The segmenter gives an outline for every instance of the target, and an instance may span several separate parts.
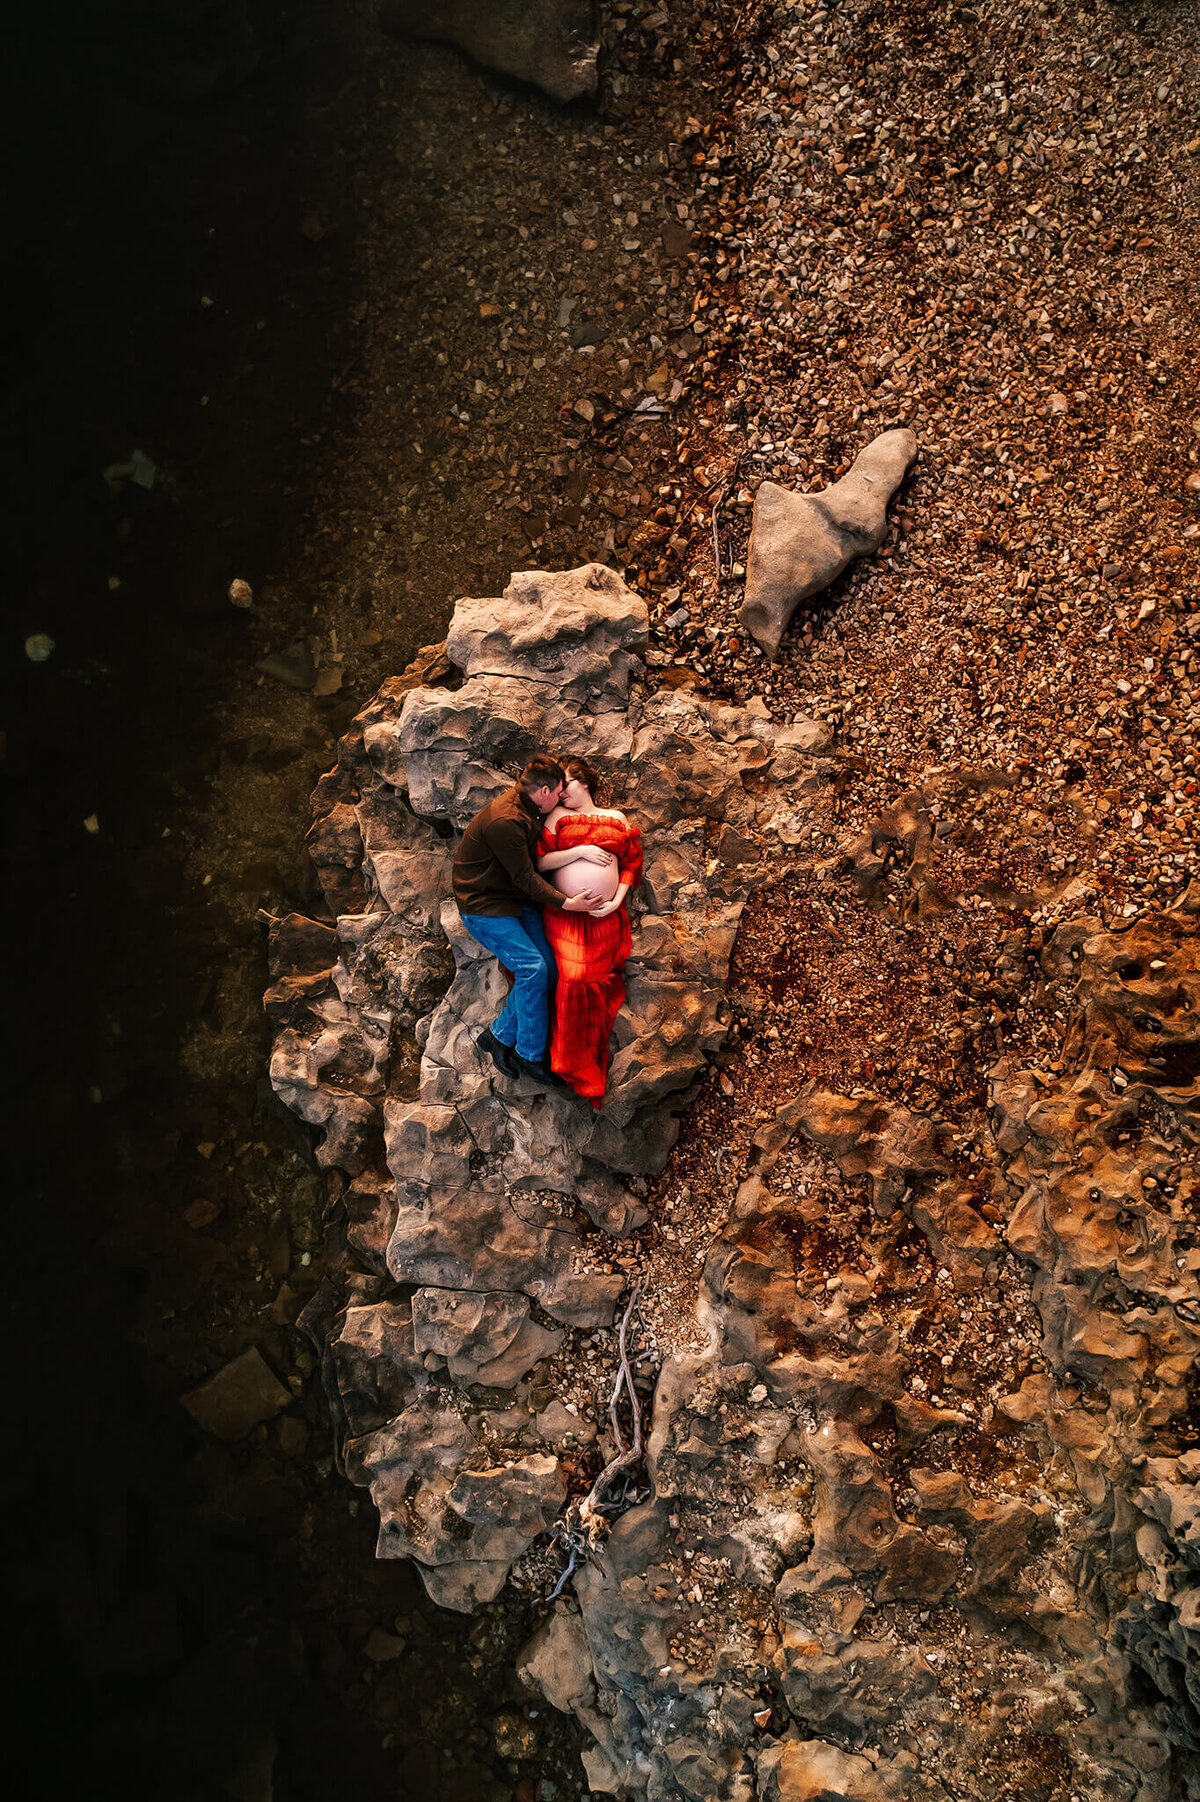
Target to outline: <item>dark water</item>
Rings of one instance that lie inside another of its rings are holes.
[[[677,464],[670,423],[579,441],[580,391],[621,391],[621,346],[649,371],[688,322],[687,252],[651,253],[677,201],[695,196],[696,123],[716,102],[684,12],[666,57],[614,12],[601,97],[564,111],[433,46],[417,51],[378,30],[369,0],[74,0],[6,18],[3,222],[5,277],[5,828],[10,901],[6,1448],[7,1607],[20,1795],[109,1794],[244,1801],[423,1796],[435,1802],[572,1802],[582,1783],[576,1731],[543,1711],[520,1761],[496,1717],[523,1703],[512,1669],[537,1607],[509,1594],[475,1620],[432,1609],[408,1565],[375,1562],[373,1512],[331,1466],[319,1376],[295,1317],[317,1284],[332,1194],[312,1163],[310,1136],[276,1102],[265,1079],[263,908],[274,914],[317,901],[303,840],[308,795],[348,720],[382,679],[443,633],[457,595],[497,593],[511,569],[601,555],[606,519],[627,537],[637,515],[580,506],[629,448],[639,482],[662,482]],[[178,1398],[253,1344],[295,1395],[284,1414],[228,1447],[200,1433]],[[260,657],[318,632],[324,651],[348,650],[344,691],[301,695],[255,672]],[[481,302],[494,292],[522,298],[510,363]],[[232,577],[253,581],[252,612],[227,601]],[[564,282],[586,326],[560,329]],[[645,261],[626,254],[631,219],[648,242]],[[469,435],[455,408],[487,392]],[[54,641],[44,661],[25,655],[31,634]]]
[[[242,910],[195,897],[174,842],[215,766],[226,668],[246,629],[223,593],[245,547],[268,569],[296,532],[296,421],[328,424],[338,252],[307,263],[295,230],[339,155],[337,99],[362,70],[360,21],[334,4],[82,0],[8,15],[4,246],[6,267],[5,799],[10,901],[6,1447],[6,1641],[14,1654],[9,1793],[264,1798],[511,1794],[486,1728],[511,1626],[480,1627],[429,1610],[407,1568],[374,1565],[369,1510],[356,1513],[325,1463],[319,1402],[304,1391],[294,1415],[308,1448],[285,1457],[277,1433],[229,1451],[207,1444],[175,1402],[178,1392],[240,1349],[239,1298],[264,1255],[287,1266],[297,1231],[317,1241],[323,1197],[309,1170],[306,1141],[254,1078],[187,1068],[178,1050],[197,1020],[215,1017],[213,965],[233,954],[258,967],[253,893]],[[245,1200],[245,1227],[206,1239],[180,1217],[221,1179],[224,1150],[198,1158],[196,1147],[228,1137],[255,1147],[223,1192]],[[273,307],[272,364],[249,415],[227,410],[219,431],[197,397],[228,392],[262,309]],[[408,1675],[367,1683],[360,1647],[370,1627],[404,1621]],[[102,473],[134,448],[168,446],[172,478],[113,497]],[[292,774],[302,793],[348,709],[332,704]],[[281,1371],[305,1356],[286,1316],[266,1342]],[[268,879],[303,903],[306,879],[298,843],[290,867]],[[196,468],[219,469],[199,500],[183,497]],[[28,634],[55,640],[46,662],[24,656]],[[273,1183],[288,1188],[254,1213],[251,1199]]]

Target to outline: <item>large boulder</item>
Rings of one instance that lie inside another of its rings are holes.
[[[827,588],[853,560],[876,551],[887,531],[887,506],[917,456],[917,439],[909,429],[894,429],[879,436],[860,453],[845,476],[820,494],[797,494],[766,480],[756,493],[741,619],[768,656],[776,658],[782,636],[797,606]]]
[[[317,785],[309,842],[338,915],[332,923],[290,916],[273,931],[271,1079],[282,1099],[322,1134],[316,1156],[351,1177],[343,1308],[319,1328],[349,1445],[348,1469],[370,1487],[381,1517],[380,1555],[412,1557],[436,1599],[461,1608],[487,1601],[552,1515],[517,1509],[503,1534],[453,1487],[487,1455],[505,1451],[484,1491],[496,1497],[527,1481],[531,1454],[558,1470],[563,1436],[544,1404],[530,1415],[521,1399],[573,1336],[610,1327],[625,1275],[594,1268],[570,1208],[608,1235],[625,1237],[647,1218],[633,1182],[662,1168],[678,1133],[678,1112],[725,1035],[723,999],[740,909],[774,851],[777,806],[813,796],[828,778],[828,730],[803,717],[777,730],[762,712],[719,707],[640,685],[647,608],[612,569],[594,564],[561,573],[518,572],[500,597],[458,603],[443,658],[427,649],[415,675],[383,684],[339,746],[338,766]],[[456,832],[540,748],[588,754],[644,831],[648,878],[631,903],[633,942],[604,1108],[503,1075],[477,1048],[478,1035],[504,1004],[505,980],[496,962],[464,929],[449,891]],[[363,1295],[361,1280],[386,1273],[405,1300]],[[740,779],[745,766],[778,775],[752,792]],[[470,1426],[445,1401],[471,1396]],[[538,1496],[560,1495],[539,1464]]]

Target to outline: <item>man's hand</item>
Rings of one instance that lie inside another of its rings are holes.
[[[594,912],[595,904],[601,899],[596,891],[584,890],[575,895],[564,900],[562,904],[564,911],[583,911]]]
[[[616,862],[615,854],[597,846],[582,846],[578,854],[580,858],[594,863],[606,868]]]

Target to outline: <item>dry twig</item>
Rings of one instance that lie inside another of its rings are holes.
[[[564,1548],[569,1560],[549,1599],[558,1598],[582,1560],[595,1561],[614,1520],[640,1498],[640,1485],[636,1473],[643,1459],[643,1436],[641,1405],[636,1394],[628,1352],[628,1328],[639,1298],[636,1285],[631,1291],[619,1328],[618,1341],[619,1366],[609,1405],[609,1417],[617,1452],[596,1478],[585,1498],[572,1504],[553,1532],[553,1541]],[[632,1427],[630,1444],[626,1444],[620,1416],[620,1406],[623,1392],[628,1398]]]

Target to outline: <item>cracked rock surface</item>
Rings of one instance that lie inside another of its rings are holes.
[[[1195,1354],[1200,1343],[1194,1248],[1195,1087],[1172,1087],[1144,1060],[1157,1035],[1122,1049],[1130,1081],[1116,1088],[1103,1039],[1082,1039],[1078,1072],[1056,1083],[997,1067],[992,1088],[995,1158],[982,1181],[967,1178],[967,1139],[870,1094],[851,1098],[810,1087],[765,1128],[704,1265],[698,1306],[707,1348],[667,1359],[658,1385],[650,1451],[654,1501],[617,1523],[609,1573],[580,1579],[581,1630],[619,1705],[613,1718],[586,1716],[608,1761],[606,1781],[615,1792],[736,1797],[1030,1794],[1073,1768],[1074,1794],[1145,1798],[1192,1794],[1181,1774],[1197,1745]],[[1089,945],[1082,983],[1098,1016],[1117,1002],[1101,974],[1116,942],[1086,921],[1055,936],[1049,958]],[[936,1321],[995,1322],[976,1350],[941,1354]],[[1189,947],[1191,993],[1200,938],[1194,918],[1172,929]],[[1140,1680],[1153,1671],[1160,1700],[1147,1709]],[[966,1751],[975,1767],[966,1787],[956,1766]]]
[[[581,1568],[525,1649],[523,1680],[587,1728],[586,1778],[594,1794],[748,1802],[1014,1796],[1155,1802],[1196,1794],[1200,1436],[1196,1402],[1200,896],[1116,929],[1053,888],[1057,924],[995,931],[991,989],[1019,1027],[945,1115],[873,1083],[873,1060],[832,1082],[813,1035],[834,997],[803,999],[803,944],[821,915],[847,957],[877,931],[947,967],[964,912],[945,865],[959,813],[1006,779],[970,770],[910,790],[820,866],[798,851],[836,804],[837,761],[820,727],[643,687],[644,609],[611,570],[589,566],[559,575],[519,574],[499,600],[460,602],[447,642],[368,703],[318,790],[311,844],[333,917],[274,927],[272,1081],[323,1136],[317,1158],[346,1177],[342,1217],[308,1326],[321,1347],[349,1476],[372,1490],[382,1555],[412,1558],[435,1600],[471,1611],[511,1583],[546,1596],[561,1566],[546,1552],[547,1531],[615,1449],[605,1426],[615,1304],[635,1277],[645,1325],[636,1376],[652,1413],[644,1497],[616,1521],[599,1563]],[[594,755],[643,829],[647,865],[604,1111],[503,1079],[472,1047],[503,996],[497,967],[463,932],[445,890],[455,831],[539,744]],[[768,1027],[760,1073],[728,1061],[726,984],[752,1015],[755,991],[792,998],[792,1042]],[[702,1171],[712,1090],[734,1112],[708,1175]],[[983,1011],[946,1040],[951,1057],[979,1059]],[[1028,1015],[1041,994],[1062,1028],[1056,1056]],[[751,891],[777,925],[767,948],[758,918],[734,940]],[[1010,895],[978,902],[978,921],[1021,918]],[[680,1109],[699,1093],[696,1132],[675,1147]],[[917,1010],[933,1035],[941,976]],[[912,999],[899,987],[887,1001],[896,1032]]]

